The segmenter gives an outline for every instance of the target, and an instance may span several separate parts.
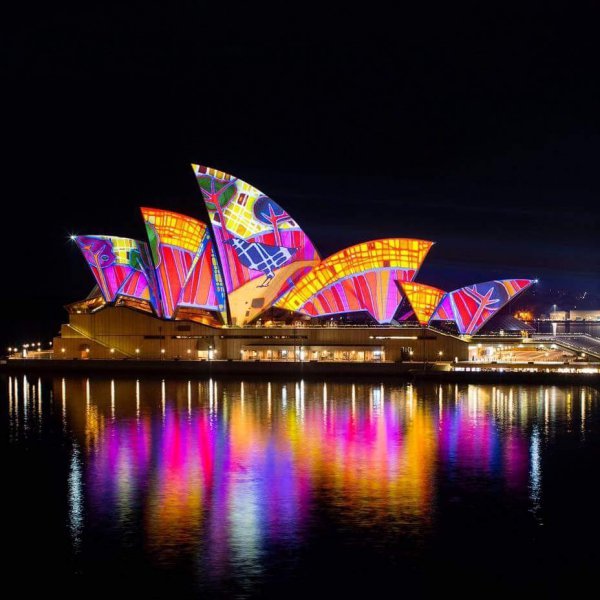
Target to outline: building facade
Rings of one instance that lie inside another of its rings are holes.
[[[71,311],[69,323],[63,325],[53,344],[55,358],[82,359],[227,360],[361,362],[441,361],[468,360],[468,341],[453,335],[417,326],[370,326],[314,325],[304,322],[293,325],[231,327],[215,327],[191,321],[162,320],[125,306],[104,308],[95,312]]]

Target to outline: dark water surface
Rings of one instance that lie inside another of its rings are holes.
[[[595,587],[600,567],[600,414],[598,390],[584,387],[336,383],[54,378],[0,377],[2,405],[4,578],[24,596],[31,592],[83,597],[96,593],[112,597],[325,597],[394,595],[431,596],[437,591],[471,597],[519,594],[554,596]]]

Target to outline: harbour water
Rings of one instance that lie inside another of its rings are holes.
[[[91,592],[119,597],[287,597],[361,595],[383,591],[420,597],[442,590],[466,597],[527,592],[545,597],[582,590],[593,581],[600,554],[600,488],[597,484],[600,461],[600,392],[589,387],[458,385],[348,382],[175,380],[171,379],[49,378],[19,375],[1,377],[3,450],[7,460],[4,472],[6,574],[21,593],[39,592],[81,597]]]

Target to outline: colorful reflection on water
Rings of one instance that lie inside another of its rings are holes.
[[[314,534],[315,514],[326,512],[339,528],[381,532],[371,540],[375,545],[394,535],[427,539],[439,516],[440,487],[456,482],[454,494],[466,485],[488,485],[522,499],[539,523],[543,484],[542,455],[558,429],[585,439],[586,421],[599,394],[587,388],[432,385],[428,386],[290,382],[144,381],[135,380],[55,379],[50,385],[37,378],[8,377],[8,428],[12,444],[39,434],[48,423],[58,423],[72,441],[68,474],[68,528],[76,552],[91,541],[85,537],[118,531],[120,545],[127,544],[127,536],[143,536],[144,553],[153,564],[167,566],[194,560],[203,576],[218,579],[233,569],[247,577],[259,577],[265,568],[267,554],[281,548],[291,554]]]

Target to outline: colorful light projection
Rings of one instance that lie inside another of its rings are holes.
[[[531,280],[507,280],[478,284],[449,293],[435,306],[441,292],[430,286],[411,283],[432,245],[429,241],[404,238],[395,238],[366,242],[344,249],[321,261],[311,241],[287,212],[256,188],[224,172],[202,166],[192,165],[214,229],[214,242],[205,224],[192,218],[166,210],[142,208],[150,244],[150,253],[142,242],[107,236],[79,236],[78,241],[106,302],[155,312],[159,317],[188,319],[216,326],[223,323],[241,326],[249,324],[270,307],[275,306],[314,317],[364,311],[380,323],[391,323],[403,298],[406,294],[423,326],[434,318],[455,320],[461,333],[474,333],[504,304],[522,290],[522,283]],[[406,312],[399,320],[407,319],[413,312]],[[487,287],[479,296],[478,287]],[[220,313],[220,321],[210,310]]]
[[[313,316],[320,316],[355,311],[368,311],[380,324],[391,321],[402,299],[402,295],[395,282],[400,281],[412,281],[434,242],[405,238],[392,238],[365,242],[345,249],[325,259],[316,267],[301,278],[289,292],[275,304],[279,307]]]
[[[475,284],[450,292],[445,296],[430,320],[450,320],[455,322],[460,333],[469,335],[474,334],[507,303],[533,284],[535,280],[525,279],[512,279],[491,281]]]
[[[116,301],[118,297],[128,297],[140,300],[146,301],[159,316],[161,315],[158,288],[147,244],[137,240],[113,236],[88,235],[84,236],[76,236],[75,240],[92,272],[104,299],[108,304]]]
[[[395,280],[407,277],[407,271],[401,270],[383,269],[350,276],[330,285],[311,297],[312,298],[298,311],[311,316],[321,316],[360,311],[366,311],[380,323],[390,323],[402,299],[402,295],[395,284]]]
[[[192,165],[210,217],[216,242],[228,297],[230,313],[233,325],[243,325],[249,323],[267,309],[283,294],[288,291],[307,270],[318,263],[319,255],[310,240],[292,217],[274,201],[249,184],[226,173],[204,166]]]
[[[427,325],[440,302],[445,295],[444,291],[434,287],[419,283],[398,281],[398,283],[408,300],[418,320],[421,325]]]
[[[143,207],[141,209],[147,231],[161,293],[163,313],[166,318],[173,318],[179,307],[191,307],[219,311],[225,320],[225,293],[211,237],[205,224],[188,216],[165,210]]]

